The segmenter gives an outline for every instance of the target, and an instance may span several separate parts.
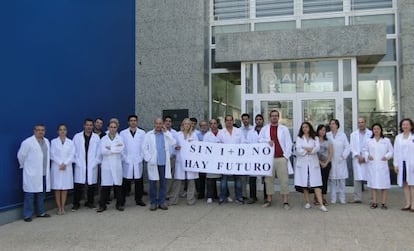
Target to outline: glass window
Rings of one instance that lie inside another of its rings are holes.
[[[367,124],[371,125],[374,123],[381,123],[384,129],[384,133],[388,135],[395,136],[397,133],[397,112],[398,110],[396,88],[396,69],[394,66],[372,67],[362,67],[358,67],[358,108],[360,116],[363,116],[367,118]]]
[[[245,19],[249,17],[249,0],[214,0],[214,20],[219,21],[219,20],[238,19]]]
[[[296,21],[284,21],[282,22],[272,22],[260,23],[256,23],[254,27],[255,31],[259,31],[278,30],[291,30],[296,29]]]
[[[343,102],[344,106],[344,117],[343,126],[343,130],[348,137],[352,133],[353,125],[352,115],[353,115],[352,103],[352,99],[350,98],[344,98]]]
[[[250,24],[239,24],[237,25],[224,25],[216,26],[212,27],[212,44],[215,44],[215,35],[217,34],[228,33],[245,32],[249,32],[250,30]]]
[[[262,63],[258,64],[258,93],[283,93],[306,92],[330,92],[338,90],[338,62],[333,60],[328,60],[324,61],[306,61],[288,62]]]
[[[267,17],[276,16],[293,15],[294,13],[294,0],[256,0],[256,17]]]
[[[303,0],[303,14],[312,13],[333,12],[341,12],[343,9],[343,0]]]
[[[241,89],[240,72],[238,73],[232,73],[212,74],[212,116],[218,118],[223,122],[223,118],[228,114],[233,115],[234,118],[240,118],[241,112],[241,106],[240,108],[241,100]]]
[[[351,10],[362,10],[373,9],[388,8],[392,8],[392,0],[352,0],[351,3]]]
[[[245,69],[245,78],[246,78],[245,82],[246,84],[245,89],[245,93],[249,94],[253,93],[253,64],[246,64]]]
[[[352,91],[352,75],[351,64],[351,60],[349,59],[345,59],[347,60],[343,60],[343,90],[346,91]]]
[[[316,19],[302,20],[302,28],[311,28],[318,27],[337,26],[344,26],[345,24],[345,19],[341,17],[339,18],[332,18]]]
[[[323,99],[319,100],[303,100],[302,103],[303,117],[303,121],[307,121],[307,122],[311,123],[315,130],[319,124],[328,124],[331,119],[335,118],[335,107],[336,107],[334,99]]]
[[[387,52],[383,59],[382,57],[381,63],[382,62],[387,61],[395,61],[396,59],[396,50],[395,39],[387,39]]]
[[[386,24],[387,29],[386,27],[387,34],[394,34],[395,32],[395,22],[394,15],[390,14],[388,15],[379,15],[361,16],[357,16],[351,17],[351,24],[356,24],[354,25],[363,24]]]
[[[245,114],[246,113],[250,115],[250,124],[254,124],[254,114],[253,116],[254,109],[253,104],[254,104],[253,100],[246,100],[245,106],[246,106]]]
[[[279,121],[280,123],[288,127],[292,137],[297,134],[293,134],[293,101],[261,101],[261,113],[264,117],[265,121],[265,124],[269,122],[269,115],[270,111],[275,110],[279,111],[279,116],[280,114]]]

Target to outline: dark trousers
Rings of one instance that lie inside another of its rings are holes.
[[[331,168],[331,163],[330,163],[324,168],[321,167],[322,184],[322,194],[326,195],[327,193],[328,185],[328,181],[329,175]]]
[[[134,192],[135,202],[142,201],[143,191],[143,178],[137,179],[125,179],[124,177],[122,187],[123,202],[122,205],[124,205],[126,200],[126,196],[130,193],[132,180],[134,183]]]
[[[205,197],[206,193],[206,173],[199,173],[199,178],[195,180],[197,193],[198,193],[198,198],[201,199]]]
[[[250,198],[252,199],[256,199],[257,201],[257,192],[256,183],[257,177],[249,177],[249,188]]]
[[[101,186],[101,195],[99,203],[99,207],[102,208],[106,208],[106,203],[108,200],[110,195],[110,191],[112,187],[113,186]],[[116,207],[122,206],[123,198],[122,190],[122,186],[113,185],[114,191],[114,196],[116,199]]]
[[[207,198],[211,198],[214,199],[218,197],[216,181],[217,181],[217,178],[207,178]]]
[[[90,185],[77,183],[74,183],[74,184],[73,205],[79,207],[80,205],[80,201],[84,192],[84,189],[87,189],[87,194],[86,203],[93,205],[94,203],[94,197],[97,184]]]

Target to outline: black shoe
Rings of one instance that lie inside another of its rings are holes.
[[[141,200],[137,201],[136,200],[136,205],[144,207],[147,205]]]
[[[149,194],[147,193],[149,192],[143,191],[143,195],[145,195],[145,196]]]
[[[162,210],[168,210],[168,207],[165,205],[159,205],[158,209],[159,208]]]
[[[32,218],[30,216],[29,218],[25,218],[24,221],[27,222],[31,222],[32,220]]]
[[[36,216],[38,217],[43,218],[50,218],[51,216],[49,214],[45,213],[41,215]]]
[[[122,206],[116,206],[116,209],[119,211],[124,211],[124,207]]]
[[[257,198],[251,198],[247,200],[246,203],[249,204],[253,204],[257,202]]]
[[[154,211],[157,210],[157,206],[153,204],[151,204],[150,209],[150,211]]]
[[[73,205],[72,210],[71,208],[72,212],[78,211],[77,210],[81,207],[78,205]]]
[[[198,195],[197,199],[200,199],[198,200],[203,199],[206,197],[203,195]]]
[[[98,213],[104,212],[106,210],[106,206],[105,208],[100,207],[95,211]]]

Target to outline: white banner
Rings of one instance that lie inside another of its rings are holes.
[[[181,147],[181,160],[184,165],[186,171],[209,173],[233,175],[266,176],[271,176],[272,172],[274,155],[274,148],[269,146],[267,143],[245,144],[229,144],[202,142],[194,141]]]

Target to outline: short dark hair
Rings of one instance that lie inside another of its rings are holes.
[[[262,114],[258,114],[255,116],[255,120],[256,119],[259,117],[264,120],[264,118]]]
[[[172,116],[168,115],[164,116],[164,120],[163,118],[164,122],[166,119],[171,119],[172,122],[173,120]]]
[[[64,126],[67,130],[67,128],[66,124],[62,123],[60,123],[59,125],[58,123],[57,130],[59,130],[61,126]]]
[[[382,138],[384,138],[383,132],[383,128],[381,124],[379,123],[374,123],[371,128],[372,132],[374,130],[372,129],[376,126],[377,126],[381,129],[380,136]],[[374,134],[373,135],[372,133],[371,138],[374,138]]]
[[[340,123],[338,119],[331,119],[329,123],[330,125],[332,121],[333,122],[338,126],[336,127],[340,128]]]
[[[132,114],[128,116],[128,121],[132,118],[134,118],[138,120],[138,116],[134,114]]]
[[[86,122],[90,122],[94,123],[94,120],[90,118],[86,118],[85,120],[84,118],[84,124],[86,124]]]
[[[241,116],[241,118],[245,117],[250,118],[250,115],[247,113],[243,113]]]
[[[96,123],[97,120],[101,120],[103,123],[104,121],[101,117],[97,117],[95,120]]]
[[[231,119],[232,120],[234,120],[233,116],[231,115],[226,115],[225,118],[225,122],[229,116]]]
[[[189,118],[191,122],[197,123],[198,122],[196,118],[194,117],[190,117],[192,118]]]
[[[400,133],[401,132],[403,132],[402,125],[404,121],[408,121],[410,123],[411,127],[411,133],[414,133],[414,122],[409,118],[405,118],[401,120],[399,124]]]

